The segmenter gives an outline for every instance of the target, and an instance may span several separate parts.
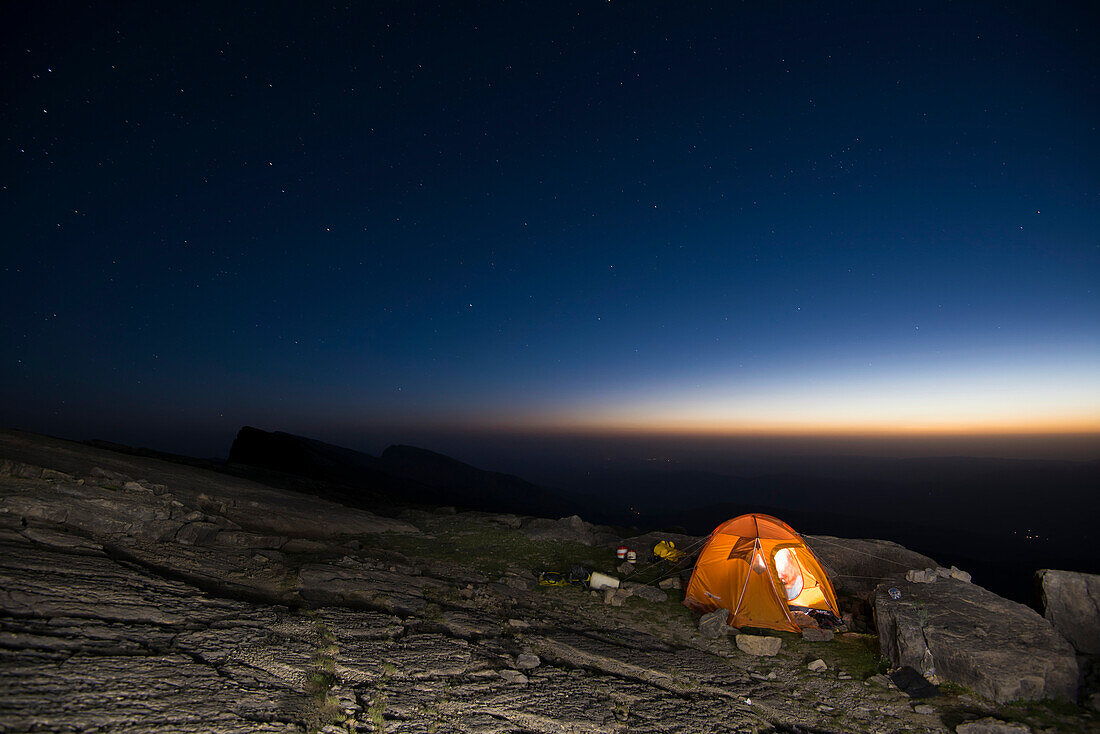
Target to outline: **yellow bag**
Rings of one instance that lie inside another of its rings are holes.
[[[655,545],[653,551],[654,556],[674,562],[680,561],[684,557],[685,553],[677,549],[673,541],[662,540]]]

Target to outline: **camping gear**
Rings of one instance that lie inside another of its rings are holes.
[[[569,581],[564,574],[558,572],[548,571],[542,571],[537,574],[538,584],[542,586],[565,586],[569,585]]]
[[[674,541],[662,540],[655,545],[653,549],[653,554],[656,558],[668,560],[674,563],[683,559],[686,554],[682,551],[676,549]]]
[[[897,686],[901,690],[911,698],[926,698],[938,695],[940,691],[938,687],[930,682],[918,671],[910,666],[904,666],[889,674],[889,677]]]
[[[595,590],[607,588],[615,589],[620,587],[620,582],[617,578],[595,571],[590,574],[589,581],[590,588]]]
[[[628,550],[626,556],[626,561],[632,563],[636,562],[637,555],[635,550]]]
[[[582,586],[587,585],[591,574],[589,570],[578,564],[574,564],[570,566],[567,578],[568,582],[573,585]]]
[[[796,632],[802,631],[792,615],[794,611],[817,612],[829,615],[839,623],[839,609],[832,585],[819,561],[796,532],[781,520],[764,514],[747,514],[729,520],[716,528],[708,538],[700,553],[686,591],[684,604],[698,613],[705,613],[724,608],[730,610],[727,623],[735,627],[757,627]]]
[[[627,552],[628,550],[626,546],[619,546],[616,551],[617,559],[622,560],[626,558]]]
[[[566,586],[570,585],[579,586],[584,586],[588,585],[590,574],[589,570],[578,564],[572,564],[567,574],[554,571],[534,571],[540,586]]]

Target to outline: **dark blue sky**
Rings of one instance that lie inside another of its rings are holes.
[[[1089,3],[776,4],[697,6],[616,1],[564,3],[376,3],[351,6],[213,3],[106,5],[7,3],[1,7],[0,208],[5,233],[0,278],[0,424],[79,437],[95,436],[203,453],[223,452],[241,423],[318,435],[352,445],[363,432],[520,426],[525,430],[772,433],[1100,432],[1100,155],[1096,16]]]

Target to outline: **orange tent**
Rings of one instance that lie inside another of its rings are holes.
[[[798,534],[784,522],[765,514],[746,514],[727,521],[714,530],[701,550],[685,595],[684,604],[695,611],[703,613],[725,608],[730,611],[727,623],[735,627],[758,627],[797,632],[801,629],[794,616],[794,612],[815,610],[830,612],[839,620],[839,613],[834,590],[821,564]]]

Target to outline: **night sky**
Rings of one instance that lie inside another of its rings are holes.
[[[700,4],[614,2],[259,4],[194,2],[91,5],[9,2],[0,5],[0,209],[4,244],[0,269],[0,424],[76,438],[100,438],[206,455],[223,454],[241,424],[313,435],[360,448],[366,435],[495,430],[763,435],[1085,434],[1100,457],[1100,89],[1096,16],[1092,3],[782,3]]]

